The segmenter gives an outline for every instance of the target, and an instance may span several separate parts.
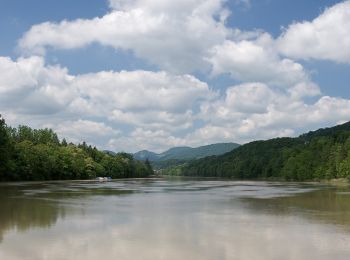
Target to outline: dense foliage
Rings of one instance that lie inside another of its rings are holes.
[[[172,160],[158,161],[151,161],[152,168],[156,171],[158,171],[166,169],[172,169],[176,167],[176,166],[180,166],[188,162],[190,160],[184,160],[170,159]]]
[[[213,156],[198,160],[171,168],[163,172],[164,174],[194,176],[202,176],[225,177],[243,179],[275,179],[296,180],[298,181],[307,180],[341,178],[346,178],[350,179],[350,121],[348,123],[331,128],[322,129],[302,135],[297,138],[278,138],[265,141],[256,141],[242,146],[226,154],[219,156]]]
[[[71,179],[89,179],[101,176],[108,176],[114,178],[145,177],[153,173],[152,169],[148,161],[144,163],[133,159],[132,155],[124,153],[112,154],[99,151],[94,147],[88,146],[85,142],[78,145],[68,144],[64,138],[61,142],[56,134],[50,129],[32,129],[27,126],[20,126],[17,128],[8,127],[0,116],[0,181],[62,180]]]

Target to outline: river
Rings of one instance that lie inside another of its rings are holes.
[[[59,260],[68,259],[79,260],[118,259],[171,260],[175,259],[198,260],[245,259],[249,260],[262,259],[318,259],[350,259],[350,188],[316,184],[218,180],[180,179],[131,179],[106,182],[77,181],[71,182],[14,183],[0,184],[0,259],[9,260]]]

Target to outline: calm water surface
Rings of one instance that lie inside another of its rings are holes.
[[[350,259],[350,188],[310,184],[224,181],[216,180],[172,180],[151,179],[147,180],[122,180],[105,183],[91,182],[69,182],[0,184],[0,259],[13,260],[55,260],[72,259],[76,260],[119,259],[171,260],[176,259],[211,259],[215,260],[226,259],[299,259]]]

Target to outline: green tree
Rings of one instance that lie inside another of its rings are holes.
[[[6,172],[8,169],[9,160],[12,152],[11,141],[7,130],[7,126],[4,119],[3,119],[0,114],[0,180],[4,179],[5,177]]]
[[[91,179],[97,176],[110,176],[113,178],[144,177],[152,174],[152,169],[150,165],[133,159],[132,155],[125,153],[121,153],[114,155],[107,154],[84,142],[78,145],[68,144],[64,138],[61,143],[56,133],[51,129],[33,129],[27,126],[20,125],[18,128],[7,127],[4,119],[0,117],[0,180],[14,181],[19,180],[29,181],[38,180],[55,180],[78,179]]]

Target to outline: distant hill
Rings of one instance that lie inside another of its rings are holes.
[[[209,156],[216,155],[220,155],[231,151],[239,146],[239,144],[233,143],[216,143],[218,144],[213,144],[199,147],[195,148],[187,147],[175,147],[168,150],[164,152],[159,154],[149,151],[145,150],[137,152],[133,155],[135,159],[140,160],[145,160],[147,159],[153,162],[156,162],[172,160],[187,160],[198,159]]]
[[[118,154],[114,152],[109,150],[103,150],[103,153],[113,156],[117,155]]]
[[[158,154],[155,153],[150,151],[144,150],[138,152],[134,154],[133,155],[134,159],[139,160],[145,160],[147,159],[151,161],[154,161],[158,159]]]
[[[264,141],[256,141],[243,145],[232,151],[218,156],[212,156],[175,165],[166,169],[163,174],[191,176],[202,176],[225,177],[243,179],[276,179],[295,180],[299,181],[321,179],[346,178],[350,180],[350,122],[333,127],[328,128],[324,128],[301,135],[295,138],[277,138]]]

